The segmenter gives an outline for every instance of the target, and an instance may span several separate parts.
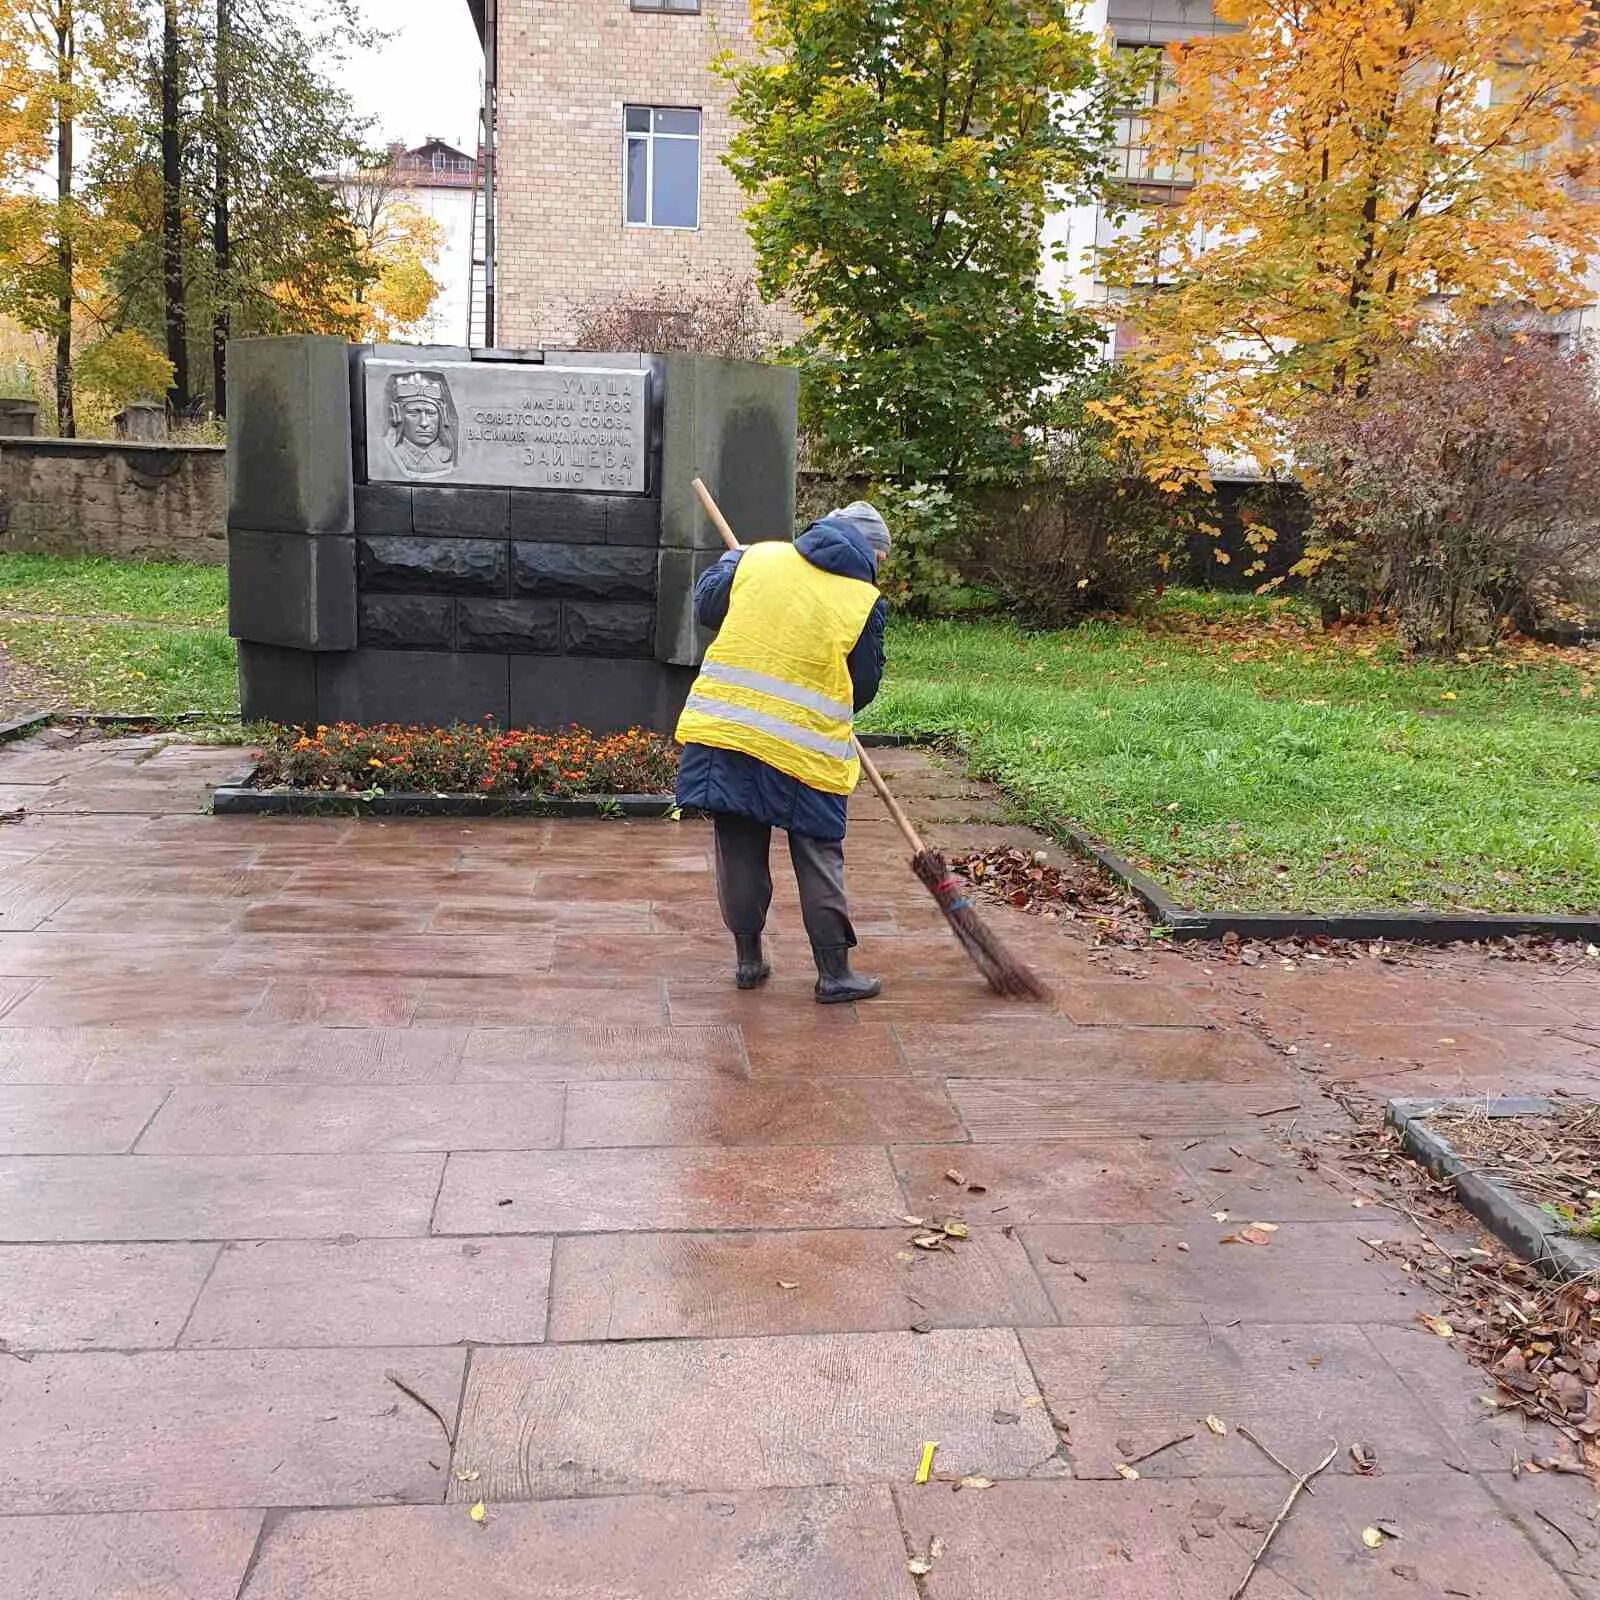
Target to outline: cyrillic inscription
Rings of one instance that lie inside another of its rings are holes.
[[[642,371],[489,363],[410,363],[373,358],[364,363],[368,479],[374,481],[569,489],[617,493],[645,492],[648,374]]]

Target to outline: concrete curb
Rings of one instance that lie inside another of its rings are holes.
[[[1541,1097],[1488,1097],[1472,1099],[1448,1098],[1396,1099],[1388,1103],[1384,1119],[1400,1133],[1403,1148],[1437,1176],[1451,1180],[1461,1203],[1497,1237],[1544,1272],[1561,1279],[1580,1278],[1600,1273],[1600,1245],[1566,1234],[1543,1212],[1519,1198],[1506,1186],[1474,1169],[1443,1137],[1425,1125],[1426,1117],[1445,1109],[1483,1109],[1490,1117],[1547,1114],[1557,1110],[1556,1102]]]

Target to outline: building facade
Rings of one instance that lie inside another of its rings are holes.
[[[720,53],[751,48],[749,0],[497,0],[496,169],[496,344],[511,346],[569,345],[584,312],[607,304],[646,301],[678,284],[744,280],[753,273],[754,256],[742,222],[745,200],[722,161],[734,131],[730,86],[712,67]],[[481,30],[484,24],[483,0],[471,0]]]
[[[487,0],[497,20],[497,344],[534,346],[570,344],[585,308],[648,303],[681,284],[703,293],[718,280],[748,279],[755,263],[741,215],[746,201],[721,160],[735,131],[730,86],[713,66],[718,56],[752,49],[749,0]],[[1221,28],[1210,0],[1085,0],[1082,25],[1126,50],[1152,49]],[[1046,218],[1044,281],[1080,305],[1105,301],[1108,292],[1096,276],[1095,257],[1118,227],[1093,205],[1061,207]],[[1119,120],[1118,170],[1148,205],[1171,203],[1187,188],[1185,175],[1156,166],[1148,149],[1148,107],[1134,106]],[[1593,328],[1593,307],[1561,319],[1563,333]],[[468,0],[482,33],[486,0]],[[1600,266],[1596,263],[1594,296],[1600,300]],[[1108,355],[1118,347],[1119,336],[1108,334]]]

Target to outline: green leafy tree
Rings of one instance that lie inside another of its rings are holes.
[[[757,56],[726,63],[742,125],[727,163],[753,201],[747,214],[764,295],[788,302],[809,324],[795,352],[805,374],[806,422],[826,458],[904,483],[933,478],[977,479],[1017,469],[1028,460],[1028,431],[1042,418],[1047,385],[1088,361],[1097,339],[1091,322],[1046,293],[1041,284],[1041,223],[1047,204],[1106,194],[1114,89],[1106,51],[1086,33],[1069,0],[756,0]]]
[[[146,85],[120,140],[103,144],[96,170],[106,206],[131,220],[136,235],[115,263],[120,318],[158,340],[174,358],[180,339],[196,391],[209,387],[213,410],[225,411],[225,348],[229,336],[297,332],[357,333],[362,323],[361,300],[383,270],[351,216],[336,175],[370,163],[365,125],[338,80],[349,51],[372,40],[355,0],[163,0]],[[179,30],[175,49],[167,47],[173,17]],[[186,387],[173,401],[187,405],[193,398]]]

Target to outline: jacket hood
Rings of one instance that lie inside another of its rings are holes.
[[[824,518],[812,524],[795,540],[795,547],[809,563],[827,572],[876,584],[876,567],[871,548],[864,537],[851,525],[839,519]]]

